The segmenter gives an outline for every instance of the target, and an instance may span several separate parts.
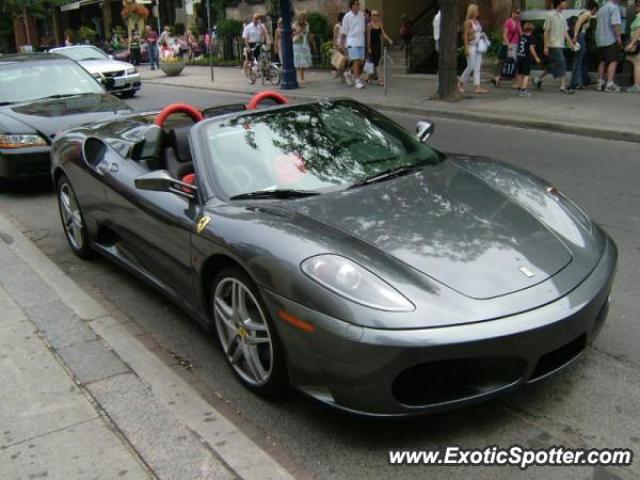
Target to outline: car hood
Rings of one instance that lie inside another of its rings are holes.
[[[285,208],[349,234],[462,294],[473,299],[489,299],[525,289],[545,281],[572,262],[572,253],[562,240],[537,217],[511,198],[452,161],[446,161],[409,175],[346,191],[322,195],[284,204]]]
[[[132,109],[128,105],[112,95],[104,94],[89,94],[63,98],[39,100],[7,106],[0,108],[0,129],[12,133],[28,133],[34,131],[49,139],[53,138],[57,133],[82,124],[101,122],[113,119],[124,114],[131,113]]]
[[[129,68],[133,68],[133,66],[129,63],[116,60],[111,60],[106,59],[102,60],[88,60],[79,62],[86,70],[93,74],[98,73],[104,73],[125,70]]]

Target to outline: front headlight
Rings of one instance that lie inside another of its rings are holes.
[[[0,148],[21,148],[39,146],[46,146],[47,144],[45,140],[38,135],[30,134],[0,134]]]
[[[337,294],[362,305],[384,311],[411,311],[415,309],[414,305],[399,292],[383,280],[365,268],[346,258],[331,254],[323,254],[305,260],[301,265],[302,271],[313,280]]]
[[[136,73],[137,73],[137,69],[134,67],[129,67],[131,68],[127,68],[126,73],[128,75],[132,75]]]

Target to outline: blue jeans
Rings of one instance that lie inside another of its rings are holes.
[[[585,86],[585,78],[588,74],[586,58],[587,54],[587,45],[585,33],[581,33],[578,38],[578,41],[580,45],[580,49],[575,56],[570,85],[569,84],[569,89],[574,89]]]
[[[156,44],[149,44],[148,47],[149,60],[151,68],[152,69],[156,68],[157,66],[159,69],[159,52],[158,45]]]

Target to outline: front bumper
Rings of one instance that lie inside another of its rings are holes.
[[[15,149],[0,149],[0,178],[8,180],[17,180],[48,176],[50,175],[50,146],[44,146],[42,147],[31,147]]]
[[[113,87],[109,89],[109,93],[116,93],[130,91],[138,91],[141,87],[141,76],[138,72],[136,74],[113,77],[115,83]]]
[[[617,258],[617,248],[609,238],[597,266],[585,280],[566,296],[534,310],[498,319],[448,327],[405,330],[384,330],[356,326],[309,309],[269,291],[262,292],[286,351],[291,384],[318,400],[342,409],[363,414],[380,416],[409,415],[458,407],[496,396],[545,377],[571,363],[597,335],[606,317]],[[282,310],[312,324],[316,331],[308,333],[280,320],[278,312]]]

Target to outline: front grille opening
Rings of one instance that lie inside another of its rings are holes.
[[[393,383],[392,390],[393,395],[400,403],[410,406],[425,406],[454,401],[477,396],[501,389],[519,380],[522,376],[525,369],[525,361],[515,357],[484,357],[480,358],[456,359],[424,363],[413,366],[400,373]]]
[[[586,335],[583,334],[572,341],[559,348],[544,355],[540,358],[532,375],[531,380],[534,380],[550,373],[565,365],[577,357],[586,347]]]

